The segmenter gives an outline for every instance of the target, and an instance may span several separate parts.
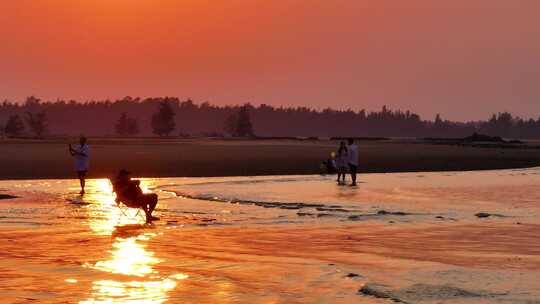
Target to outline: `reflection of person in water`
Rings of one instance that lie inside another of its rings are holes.
[[[118,203],[122,202],[127,206],[131,208],[141,208],[145,213],[147,222],[154,220],[158,220],[159,218],[151,216],[158,202],[158,196],[153,193],[145,194],[140,187],[140,180],[132,180],[128,171],[122,169],[118,174],[116,178],[113,182],[113,191],[117,194],[116,202]]]

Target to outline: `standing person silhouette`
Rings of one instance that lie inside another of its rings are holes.
[[[348,165],[348,153],[347,148],[344,141],[340,141],[340,146],[338,150],[336,161],[338,173],[337,176],[337,181],[338,185],[344,185],[345,183],[346,174]]]
[[[351,186],[356,186],[356,179],[358,164],[358,147],[355,143],[354,145],[354,139],[349,137],[348,142],[347,150],[348,158],[348,163],[350,171],[352,182]]]
[[[80,181],[80,185],[81,189],[80,193],[81,195],[85,194],[85,180],[86,176],[89,166],[89,147],[87,144],[87,140],[85,136],[80,136],[79,144],[74,147],[69,143],[69,151],[71,155],[75,158],[75,170]]]

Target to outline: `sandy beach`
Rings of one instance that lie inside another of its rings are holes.
[[[320,163],[330,157],[331,152],[336,152],[339,142],[327,140],[284,140],[162,139],[158,138],[124,139],[91,138],[89,142],[91,149],[90,169],[88,173],[90,178],[101,178],[113,176],[123,167],[140,176],[151,177],[194,177],[227,176],[294,175],[318,174]],[[365,173],[452,171],[518,168],[540,166],[540,144],[534,141],[516,145],[492,143],[443,144],[415,139],[392,139],[390,140],[366,140],[358,141],[360,157],[359,171]],[[0,179],[29,179],[74,178],[73,160],[68,153],[67,145],[70,141],[63,139],[56,140],[0,140]]]
[[[258,0],[191,1],[169,0],[0,0],[0,299],[2,304],[540,304],[540,85],[540,1],[494,1]]]
[[[372,174],[362,174],[358,188],[337,186],[331,177],[315,176],[218,177],[212,178],[154,178],[142,180],[145,191],[157,193],[161,199],[156,213],[162,220],[146,226],[142,217],[132,210],[123,210],[116,207],[109,183],[102,179],[89,180],[88,195],[80,198],[76,180],[0,181],[0,193],[19,197],[0,201],[0,289],[5,303],[368,303],[540,303],[540,245],[539,204],[540,168],[490,171]]]

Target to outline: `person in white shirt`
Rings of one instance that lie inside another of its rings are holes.
[[[80,181],[80,185],[81,189],[80,193],[82,196],[85,192],[85,179],[89,166],[89,147],[87,143],[87,139],[82,135],[80,138],[80,144],[73,147],[69,143],[69,151],[71,155],[75,158],[75,170],[77,174]]]
[[[348,140],[347,152],[348,158],[348,163],[352,180],[352,182],[351,186],[356,186],[356,179],[358,164],[358,146],[354,143],[354,139],[350,138]]]

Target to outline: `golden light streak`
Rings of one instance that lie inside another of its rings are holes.
[[[113,238],[114,242],[108,258],[94,263],[85,263],[84,267],[111,274],[123,276],[123,279],[102,279],[93,282],[91,298],[78,302],[82,304],[99,303],[145,303],[156,304],[165,302],[168,298],[167,293],[175,287],[179,281],[187,279],[188,275],[180,273],[166,277],[161,275],[153,267],[162,261],[155,256],[154,252],[147,250],[147,242],[158,235],[156,233],[146,232],[144,217],[136,215],[137,209],[126,208],[120,209],[115,202],[115,196],[112,192],[112,187],[109,181],[105,179],[92,181],[89,186],[91,190],[84,200],[92,203],[87,206],[90,220],[88,225],[97,235],[120,235]],[[150,192],[152,181],[141,179],[141,187],[145,193]],[[68,281],[74,284],[76,281]]]

